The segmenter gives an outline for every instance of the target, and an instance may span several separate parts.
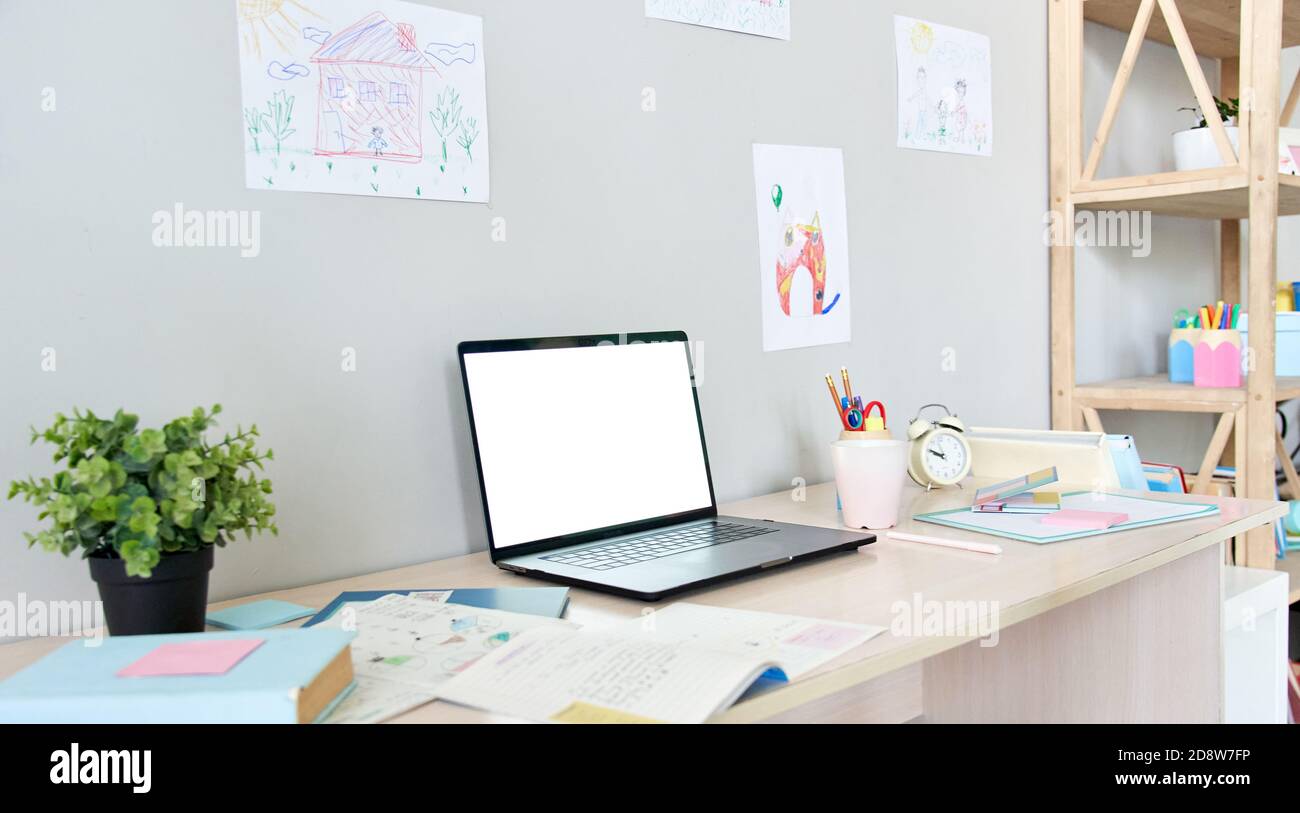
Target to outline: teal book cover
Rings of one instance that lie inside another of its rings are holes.
[[[0,723],[297,723],[299,690],[312,682],[356,636],[354,632],[329,629],[307,630],[292,629],[110,637],[73,640],[41,660],[0,683]],[[224,641],[262,641],[222,674],[119,675],[165,645]]]
[[[485,609],[494,609],[517,613],[557,618],[562,617],[567,606],[569,589],[565,587],[538,587],[534,588],[437,588],[361,591],[351,591],[340,594],[316,615],[303,624],[304,628],[311,627],[328,619],[346,603],[373,601],[391,594],[405,595],[421,592],[450,592],[446,602]]]

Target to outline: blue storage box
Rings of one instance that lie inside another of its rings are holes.
[[[1300,376],[1300,312],[1276,312],[1276,353],[1275,376]],[[1242,337],[1242,348],[1248,347],[1248,314],[1242,313],[1239,318],[1238,327]]]

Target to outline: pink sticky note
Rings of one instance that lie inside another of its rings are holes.
[[[858,629],[827,624],[818,624],[788,638],[784,643],[827,650],[833,650],[848,645],[863,634]]]
[[[194,675],[221,675],[227,672],[263,643],[264,639],[215,639],[163,644],[118,672],[119,677],[140,677]]]
[[[1130,515],[1123,513],[1093,511],[1074,509],[1063,509],[1046,515],[1042,519],[1043,524],[1085,530],[1102,530],[1128,521]]]

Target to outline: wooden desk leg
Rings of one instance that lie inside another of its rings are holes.
[[[1221,551],[1216,545],[1002,630],[996,647],[980,647],[978,640],[926,660],[923,671],[923,701],[925,722],[1216,722],[1221,719]]]

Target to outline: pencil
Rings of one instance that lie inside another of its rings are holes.
[[[853,395],[850,382],[849,374],[846,367],[842,367],[841,372],[845,393],[845,395],[849,400],[851,404],[853,401]]]
[[[841,419],[842,424],[845,423],[843,415],[843,411],[840,406],[841,400],[836,387],[833,377],[830,375],[826,375],[825,379],[832,398],[836,413]]]

